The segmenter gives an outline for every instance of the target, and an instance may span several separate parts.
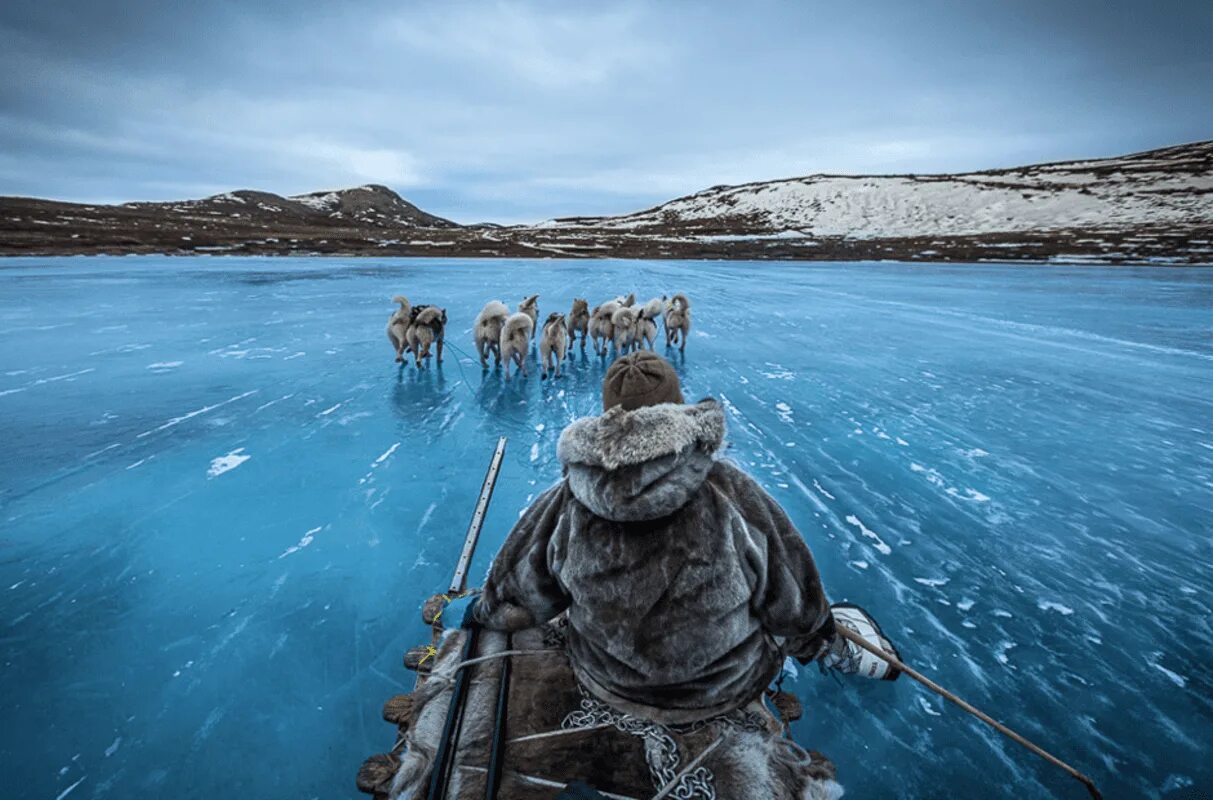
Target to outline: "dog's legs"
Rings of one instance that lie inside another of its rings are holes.
[[[481,337],[477,336],[475,342],[479,360],[483,370],[488,370],[487,352],[489,348],[489,343]]]
[[[436,341],[436,363],[440,364],[443,362],[444,340],[444,336],[439,336]]]
[[[403,347],[404,343],[402,339],[399,339],[389,330],[387,334],[389,340],[392,344],[395,354],[395,359],[396,363],[403,363]]]

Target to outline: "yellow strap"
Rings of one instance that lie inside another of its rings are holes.
[[[419,667],[432,657],[436,657],[438,654],[437,648],[431,644],[426,646],[426,654],[418,661],[418,667]]]
[[[466,590],[466,591],[454,593],[446,593],[438,595],[448,604],[457,599],[460,599],[474,593],[470,590]],[[441,619],[446,606],[438,611],[434,618],[434,624],[438,623]]]

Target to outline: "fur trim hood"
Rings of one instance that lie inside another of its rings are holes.
[[[705,479],[713,463],[713,454],[722,446],[726,422],[718,402],[709,398],[693,405],[663,404],[626,411],[616,406],[600,416],[578,420],[567,427],[558,442],[557,455],[564,466],[570,488],[576,498],[599,517],[619,521],[648,520],[666,516],[686,504]]]

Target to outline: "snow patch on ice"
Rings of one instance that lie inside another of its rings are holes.
[[[238,467],[250,459],[252,456],[243,454],[244,448],[239,448],[226,455],[212,459],[207,475],[208,479],[217,477]]]
[[[396,442],[389,447],[385,452],[375,459],[372,465],[379,465],[389,458],[400,446],[401,442]]]
[[[930,702],[923,695],[917,695],[917,702],[924,712],[931,716],[938,717],[942,716],[942,713],[936,710]]]
[[[937,588],[946,585],[950,579],[945,577],[943,578],[927,578],[915,577],[914,581],[922,585],[934,588]]]
[[[280,559],[297,552],[311,544],[314,540],[316,534],[322,530],[322,525],[308,530],[301,538],[298,543],[287,548],[278,558]]]
[[[1042,600],[1037,603],[1038,610],[1047,611],[1054,611],[1064,616],[1068,616],[1074,613],[1073,609],[1055,601],[1048,601]]]
[[[1174,684],[1180,688],[1186,688],[1187,679],[1183,676],[1161,665],[1158,661],[1162,656],[1162,652],[1154,652],[1148,662],[1151,666],[1162,673]]]
[[[171,419],[165,423],[152,429],[138,434],[136,438],[144,438],[160,431],[170,428],[195,417],[213,410],[227,405],[257,393],[259,390],[251,390],[218,403],[203,407],[180,416]]]
[[[87,777],[87,774],[70,785],[59,794],[54,800],[63,800],[77,788]]]
[[[875,541],[874,547],[881,553],[886,556],[891,554],[891,547],[885,543],[879,535],[867,527],[854,515],[848,515],[845,519],[850,524],[857,527],[862,535]]]

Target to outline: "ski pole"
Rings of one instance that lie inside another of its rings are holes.
[[[895,668],[989,725],[1001,733],[1050,763],[1062,769],[1084,785],[1094,800],[1102,800],[1102,796],[1092,780],[1084,774],[1021,735],[999,722],[961,698],[905,664],[901,660],[869,642],[857,633],[841,625],[836,630],[843,638],[885,661]]]

